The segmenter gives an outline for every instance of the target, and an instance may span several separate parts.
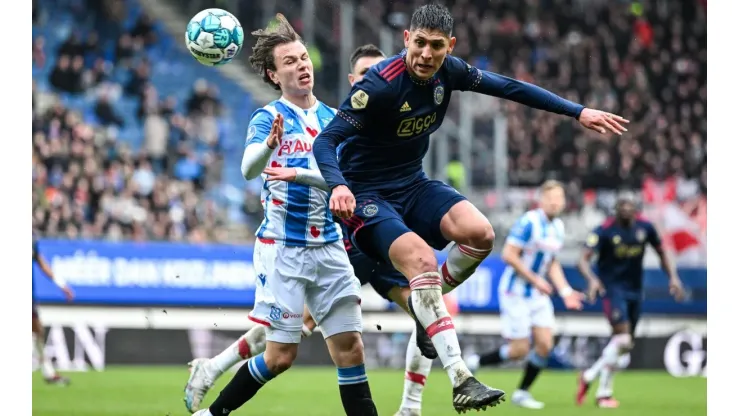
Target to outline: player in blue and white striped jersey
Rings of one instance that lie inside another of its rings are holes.
[[[499,297],[502,325],[502,336],[510,341],[498,349],[481,357],[474,355],[466,360],[471,371],[483,365],[496,365],[508,360],[518,360],[527,356],[527,363],[524,375],[519,387],[512,396],[512,403],[522,407],[537,409],[543,408],[544,404],[535,400],[528,391],[542,368],[546,366],[553,343],[554,312],[550,296],[554,289],[545,277],[550,278],[569,309],[582,309],[583,294],[574,291],[568,284],[557,256],[563,245],[565,231],[562,220],[558,218],[565,205],[565,196],[563,186],[555,181],[546,181],[540,189],[540,208],[524,214],[510,231],[501,255],[507,266],[499,283]],[[530,350],[530,337],[534,343],[534,349]]]
[[[337,368],[340,394],[346,414],[354,416],[377,416],[364,366],[364,350],[361,338],[360,286],[345,250],[340,227],[334,223],[328,204],[328,192],[303,183],[268,181],[264,171],[269,167],[291,167],[301,174],[318,168],[312,154],[313,140],[334,116],[335,111],[319,101],[313,94],[313,66],[303,41],[283,16],[278,13],[276,27],[252,33],[257,39],[250,61],[266,82],[282,92],[282,97],[255,112],[250,121],[242,164],[242,173],[247,180],[263,175],[265,182],[262,193],[265,217],[257,233],[253,261],[258,280],[254,307],[249,316],[250,320],[265,326],[266,350],[244,364],[208,409],[197,410],[204,395],[213,384],[213,380],[225,370],[219,364],[219,357],[209,360],[195,360],[191,365],[192,372],[185,389],[185,406],[197,416],[226,415],[240,407],[253,397],[262,386],[289,368],[295,360],[302,334],[304,303],[321,329]]]

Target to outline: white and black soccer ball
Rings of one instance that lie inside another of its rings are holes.
[[[226,10],[214,8],[201,11],[192,18],[188,24],[185,34],[186,46],[193,57],[199,62],[208,66],[214,66],[223,65],[231,61],[241,51],[244,40],[244,32],[237,18]]]

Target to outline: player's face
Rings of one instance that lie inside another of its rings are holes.
[[[566,201],[565,193],[563,189],[559,187],[555,187],[543,193],[541,199],[541,207],[547,216],[551,218],[555,218],[561,214],[565,207]]]
[[[371,67],[385,59],[386,58],[378,56],[380,57],[363,57],[358,59],[353,69],[352,73],[348,75],[349,81],[351,85],[353,85],[361,80],[370,68]]]
[[[456,42],[456,38],[447,36],[443,33],[437,31],[421,29],[417,29],[411,32],[404,30],[404,40],[407,51],[407,58],[406,62],[407,66],[412,72],[415,77],[424,80],[431,78],[439,69],[442,65],[447,54],[451,53]]]
[[[617,209],[617,216],[622,220],[629,221],[635,218],[636,212],[636,206],[631,202],[623,201],[618,204]]]
[[[273,82],[277,83],[281,88],[284,93],[300,95],[311,93],[314,83],[312,62],[304,45],[298,41],[280,45],[273,50],[275,61],[276,71],[270,71],[269,74]]]

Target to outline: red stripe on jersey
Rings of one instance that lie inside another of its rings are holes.
[[[391,81],[400,75],[405,71],[405,65],[404,63],[401,67],[393,71],[394,72],[389,74],[384,78],[389,82]]]
[[[399,57],[379,72],[380,75],[385,78],[386,74],[393,71],[394,70],[399,67],[399,66],[403,61],[401,57]]]

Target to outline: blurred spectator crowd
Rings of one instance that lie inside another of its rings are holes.
[[[35,75],[33,97],[33,232],[48,237],[189,241],[228,240],[227,216],[208,195],[210,189],[221,181],[221,157],[214,117],[220,110],[219,93],[204,80],[197,81],[187,102],[179,103],[174,97],[160,98],[157,89],[150,81],[150,64],[145,51],[158,40],[151,19],[142,13],[134,25],[127,29],[121,24],[126,2],[115,1],[72,2],[83,9],[72,10],[83,16],[92,10],[96,25],[107,24],[105,33],[73,31],[57,49],[49,52],[43,36],[35,37],[33,43],[33,69],[43,68],[49,60],[54,63],[47,80],[51,91],[39,91]],[[143,137],[139,147],[118,137],[127,123],[136,123]],[[117,101],[126,99],[135,104],[130,117],[123,117]],[[34,2],[34,25],[44,11],[43,6]],[[94,97],[93,105],[76,105],[89,96]],[[106,53],[106,42],[113,44],[112,53]]]

